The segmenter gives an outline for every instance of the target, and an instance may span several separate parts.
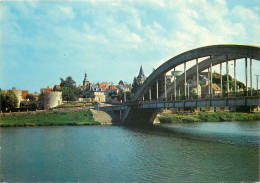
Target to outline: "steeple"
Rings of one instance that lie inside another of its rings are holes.
[[[85,73],[85,76],[84,81],[87,81],[87,73]]]
[[[146,78],[143,71],[142,64],[140,68],[139,75],[137,77],[137,81],[140,85],[141,84],[146,80]]]
[[[87,73],[85,73],[85,76],[83,82],[83,87],[85,87],[89,86],[90,83],[87,79]]]
[[[142,65],[141,65],[138,77],[141,77],[139,78],[145,77],[143,70]]]

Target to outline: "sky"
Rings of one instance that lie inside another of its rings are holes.
[[[185,51],[204,46],[218,44],[231,44],[260,45],[260,0],[128,0],[121,0],[55,1],[5,1],[0,1],[0,88],[7,89],[14,87],[32,92],[38,91],[48,86],[52,87],[56,84],[60,84],[60,77],[65,78],[71,75],[78,85],[82,83],[86,71],[90,82],[112,82],[116,84],[121,80],[131,83],[138,74],[140,66],[142,65],[146,76],[167,60]],[[238,80],[245,81],[245,60],[237,61]],[[260,74],[260,62],[253,59],[253,86],[256,87],[256,79],[255,74]],[[214,66],[213,70],[219,71],[219,66]],[[230,62],[230,74],[234,73]],[[190,61],[188,67],[192,66],[195,61]],[[176,68],[183,71],[183,65]],[[225,69],[224,65],[223,74]]]

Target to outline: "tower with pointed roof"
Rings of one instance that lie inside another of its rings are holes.
[[[143,71],[142,65],[141,65],[138,76],[137,77],[137,82],[140,84],[142,84],[146,79],[145,75]]]
[[[87,79],[87,73],[85,73],[85,76],[83,82],[83,87],[85,88],[89,86],[90,84],[90,83]]]

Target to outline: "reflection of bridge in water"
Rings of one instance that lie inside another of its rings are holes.
[[[253,93],[253,91],[248,91],[248,60],[250,60],[250,88],[252,88],[252,65],[253,59],[259,61],[260,61],[260,46],[232,45],[214,45],[212,46],[202,47],[185,52],[170,59],[157,68],[145,81],[135,94],[130,103],[126,103],[122,105],[106,107],[101,107],[100,109],[112,113],[116,120],[120,120],[124,123],[140,122],[147,123],[152,123],[158,113],[160,108],[191,108],[206,107],[216,109],[216,107],[252,106],[260,106],[259,93]],[[199,73],[206,69],[208,69],[208,79],[209,77],[208,93],[201,93],[201,95],[193,96],[189,96],[189,92],[187,92],[187,79],[196,76],[196,90],[199,95]],[[174,81],[169,87],[164,86],[164,92],[159,97],[158,87],[159,83],[158,78],[164,75],[169,71],[182,64],[184,65],[184,73],[175,80],[175,76],[174,76]],[[245,58],[246,92],[237,92],[236,75],[236,59]],[[220,64],[220,93],[218,94],[213,93],[212,84],[212,66]],[[231,60],[234,64],[234,77],[235,91],[231,94],[229,87],[229,67],[228,65]],[[225,61],[226,65],[226,72],[227,76],[226,81],[226,93],[223,92],[222,77],[222,65]],[[183,97],[177,96],[176,89],[184,85],[184,93]],[[196,60],[196,64],[186,71],[186,63],[192,60]],[[152,98],[152,91],[151,89],[152,85],[156,85],[156,97]],[[148,92],[148,101],[144,101],[144,95]],[[203,59],[202,61],[198,62],[199,57]]]

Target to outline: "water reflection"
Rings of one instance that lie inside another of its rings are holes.
[[[197,124],[183,125],[183,127],[176,125],[134,126],[93,126],[47,127],[25,128],[1,128],[0,154],[1,160],[0,167],[1,177],[1,181],[13,182],[18,181],[36,181],[40,182],[53,181],[68,181],[93,182],[116,181],[124,182],[137,181],[159,182],[176,181],[259,181],[259,149],[252,146],[242,145],[230,145],[230,143],[214,143],[198,139],[209,139],[205,136],[200,137],[204,130],[210,129],[210,135],[213,133],[212,128],[217,128],[216,132],[220,137],[228,132],[221,134],[217,124]],[[231,123],[232,128],[236,128],[244,131],[241,124],[238,128]],[[245,129],[255,128],[255,126],[249,125]]]

